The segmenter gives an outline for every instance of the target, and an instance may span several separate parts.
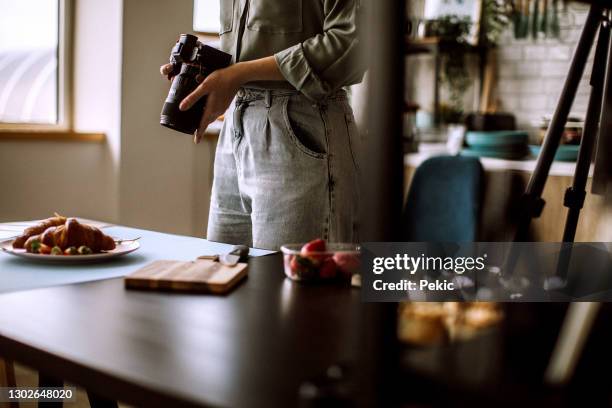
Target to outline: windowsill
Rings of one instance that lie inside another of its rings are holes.
[[[205,134],[216,139],[219,135],[222,128],[223,123],[223,119],[218,119],[211,123],[206,130]]]
[[[0,142],[5,141],[41,141],[64,142],[93,142],[97,143],[104,142],[106,138],[104,133],[69,131],[22,129],[16,130],[0,129]]]
[[[15,142],[16,141],[40,141],[63,142],[88,142],[101,143],[106,140],[106,135],[101,132],[87,132],[64,130],[36,129],[30,129],[24,128],[14,129],[0,128],[0,142],[5,141]],[[224,121],[221,118],[210,124],[205,133],[205,135],[215,141],[220,133]]]

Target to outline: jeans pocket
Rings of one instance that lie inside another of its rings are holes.
[[[327,149],[326,128],[324,119],[318,109],[307,112],[300,109],[292,109],[289,105],[291,97],[283,98],[281,110],[286,132],[290,139],[298,150],[311,157],[322,160],[327,158]],[[303,119],[299,121],[290,119],[292,117]],[[300,101],[297,106],[304,105]],[[304,125],[299,125],[300,121]],[[315,122],[315,115],[317,120]]]
[[[359,146],[359,131],[356,125],[354,115],[350,106],[345,112],[345,121],[347,133],[347,138],[350,152],[354,167],[359,172],[358,158]]]

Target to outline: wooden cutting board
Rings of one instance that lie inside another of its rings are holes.
[[[228,292],[247,275],[247,263],[239,263],[234,266],[227,266],[211,260],[180,261],[164,260],[159,260],[151,263],[125,277],[125,287],[131,289],[172,291],[223,294]]]

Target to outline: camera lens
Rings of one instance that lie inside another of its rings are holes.
[[[198,84],[196,78],[200,71],[200,67],[183,63],[180,73],[173,78],[169,92],[162,109],[160,120],[160,124],[167,127],[183,133],[193,134],[198,127],[203,111],[205,103],[205,96],[197,101],[189,110],[185,111],[178,110],[180,102],[196,88]]]

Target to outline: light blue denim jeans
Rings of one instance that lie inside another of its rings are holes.
[[[286,243],[303,243],[318,237],[334,242],[357,242],[358,188],[358,173],[357,152],[359,139],[352,111],[344,91],[339,91],[322,102],[314,103],[297,91],[242,88],[226,113],[215,156],[214,175],[207,238],[211,240],[235,244],[243,244],[260,248],[275,249]]]

